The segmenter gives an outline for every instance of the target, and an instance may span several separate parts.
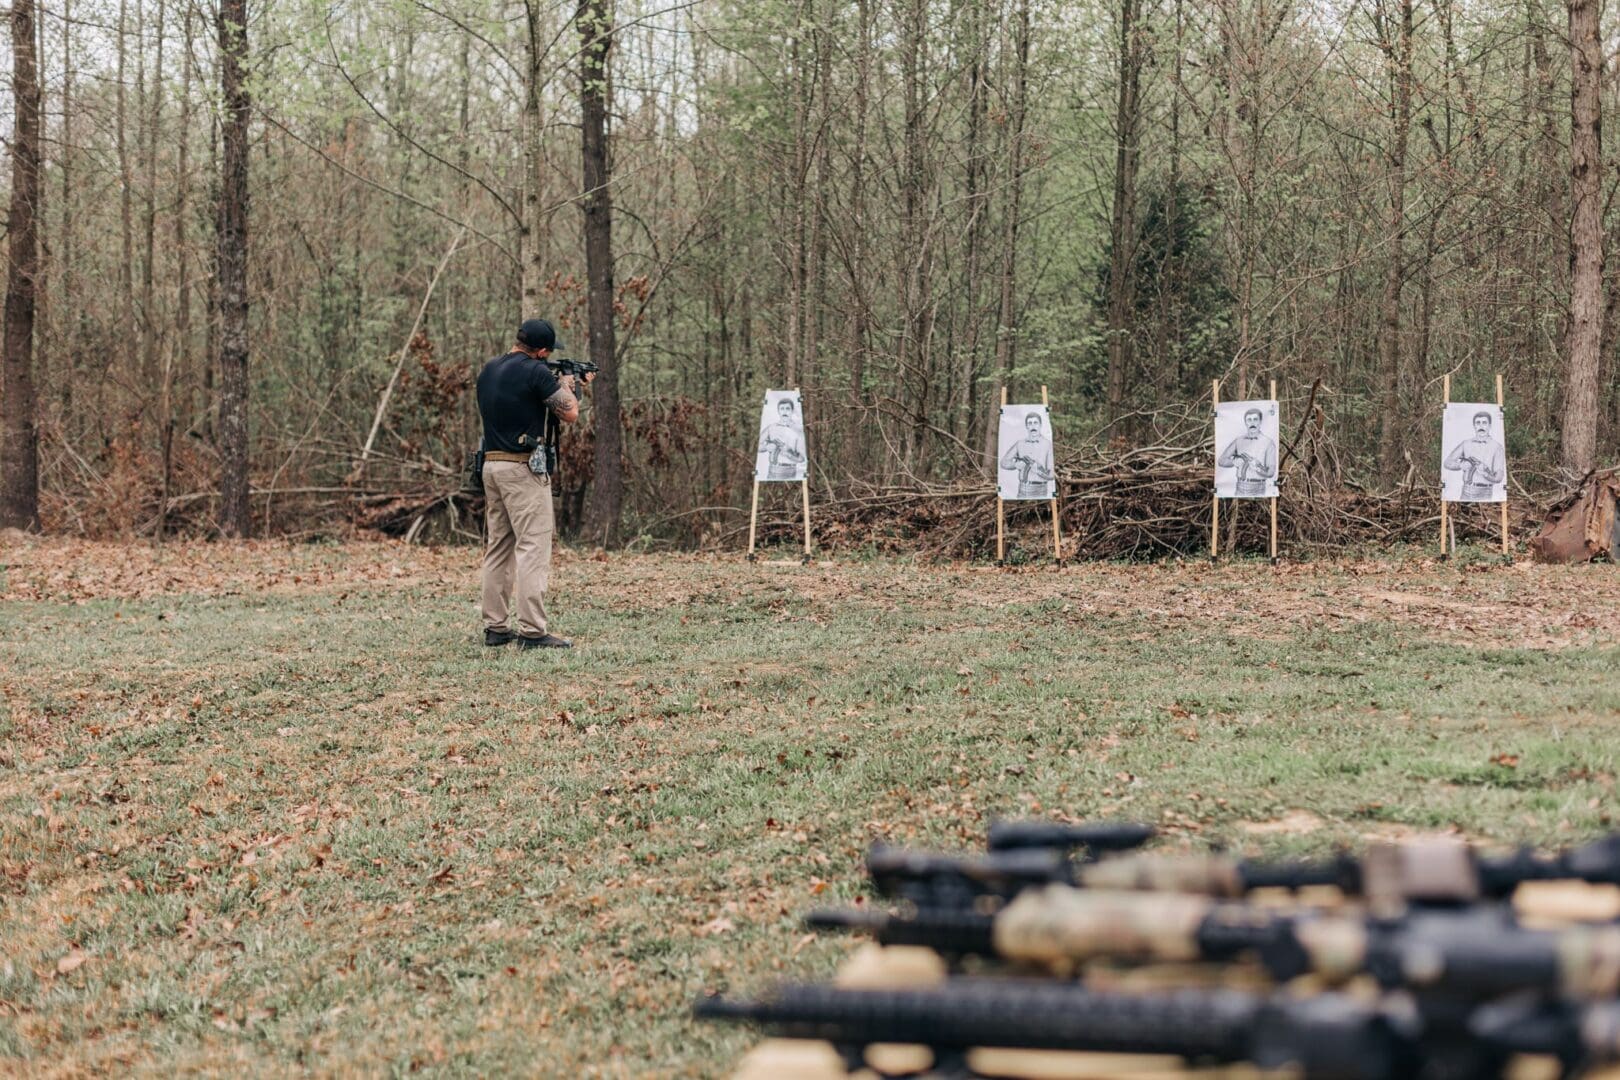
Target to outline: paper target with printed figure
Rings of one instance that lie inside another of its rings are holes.
[[[1279,465],[1279,412],[1276,400],[1222,401],[1215,408],[1215,494],[1222,499],[1273,498],[1278,494],[1277,480]]]
[[[1056,497],[1056,476],[1054,443],[1048,407],[1040,404],[1006,405],[1001,408],[998,438],[998,494],[1002,500],[1050,500]]]
[[[1505,502],[1507,498],[1507,475],[1504,422],[1502,406],[1492,403],[1446,403],[1442,426],[1442,498],[1449,502]]]
[[[767,390],[763,407],[756,461],[756,481],[803,481],[807,474],[807,451],[800,393],[796,390]]]

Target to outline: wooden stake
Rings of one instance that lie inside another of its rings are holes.
[[[1504,474],[1504,499],[1500,506],[1501,549],[1503,556],[1509,556],[1510,552],[1509,541],[1509,513],[1505,487],[1506,479]],[[1499,408],[1504,409],[1504,422],[1501,434],[1503,441],[1503,451],[1504,471],[1506,466],[1505,423],[1505,402],[1502,373],[1498,372],[1495,380]]]
[[[997,560],[998,564],[1003,563],[1005,554],[1005,535],[1004,502],[999,493],[999,471],[995,474],[997,478]],[[1004,410],[1008,402],[1008,391],[1004,385],[1001,389],[1001,406]]]
[[[1440,552],[1442,559],[1448,555],[1448,509],[1445,497],[1445,489],[1442,472],[1442,478],[1440,492]],[[1445,405],[1449,404],[1450,396],[1450,376],[1448,372],[1443,379],[1443,414]]]
[[[1213,562],[1218,556],[1219,506],[1218,490],[1212,497],[1212,516],[1210,550],[1210,557]],[[1219,380],[1212,380],[1212,415],[1219,402]],[[1216,449],[1217,456],[1220,452],[1217,444]]]
[[[1056,473],[1055,442],[1055,429],[1049,431],[1054,446],[1053,465],[1054,470],[1053,483],[1054,496],[1051,501],[1053,536],[1054,548],[1054,562],[1061,562],[1060,499],[1059,498]],[[1048,419],[1050,422],[1050,412],[1047,388],[1044,384],[1041,388],[1043,406],[1048,407]]]
[[[809,467],[808,462],[810,457],[808,440],[809,424],[799,387],[793,387],[792,392],[800,401],[800,414],[803,427],[803,435],[805,454],[805,474],[801,481],[801,491],[804,520],[804,551],[802,561],[806,566],[811,562],[812,540],[808,481]]]
[[[1272,564],[1276,564],[1278,557],[1278,496],[1273,496],[1270,500],[1270,556]],[[1270,397],[1274,403],[1277,398],[1276,380],[1272,379],[1270,383]],[[1279,476],[1273,479],[1280,482],[1280,446],[1279,449]],[[1281,434],[1280,419],[1279,415],[1279,435]]]
[[[755,549],[757,514],[759,497],[760,481],[756,478],[753,487],[752,505],[750,516],[748,547],[747,555],[751,562],[755,557]]]
[[[801,480],[805,535],[804,539],[804,559],[807,563],[811,560],[812,546],[812,536],[810,512],[810,504],[808,484],[808,476]]]

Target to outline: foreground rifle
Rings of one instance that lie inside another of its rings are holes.
[[[778,1037],[829,1040],[853,1068],[861,1063],[866,1047],[880,1043],[922,1044],[936,1052],[935,1067],[944,1073],[967,1071],[966,1051],[983,1047],[1180,1055],[1201,1062],[1251,1062],[1262,1068],[1291,1068],[1300,1080],[1380,1080],[1416,1076],[1416,1041],[1399,1016],[1337,994],[1295,999],[1230,991],[1177,991],[1148,995],[1104,993],[1070,985],[999,979],[955,979],[934,988],[910,990],[848,990],[818,985],[786,985],[761,1002],[737,1002],[714,996],[698,1001],[693,1011],[700,1018],[754,1022]]]
[[[1274,861],[1233,858],[1218,854],[1184,855],[1130,854],[1090,861],[1070,860],[1060,848],[1030,847],[962,857],[876,846],[867,857],[868,872],[881,895],[907,900],[921,908],[974,907],[981,900],[1008,901],[1030,887],[1055,884],[1094,888],[1185,893],[1236,899],[1260,888],[1296,890],[1323,885],[1384,905],[1462,905],[1507,896],[1526,881],[1575,880],[1601,884],[1620,884],[1620,833],[1579,848],[1545,857],[1526,848],[1508,857],[1479,856],[1459,839],[1440,837],[1374,846],[1360,860],[1345,854],[1323,861]]]
[[[1272,910],[1196,896],[1095,891],[1051,886],[1027,891],[993,915],[964,909],[920,909],[906,916],[860,910],[811,911],[805,921],[810,928],[867,930],[883,945],[928,946],[949,959],[981,957],[1034,966],[1068,977],[1091,960],[1224,963],[1251,956],[1278,982],[1311,973],[1333,984],[1367,973],[1385,988],[1412,990],[1472,1003],[1506,993],[1530,990],[1584,1000],[1620,996],[1620,927],[1612,924],[1543,930],[1521,928],[1505,906],[1489,905],[1457,911],[1416,908],[1395,917]]]
[[[1300,1080],[1478,1080],[1501,1075],[1513,1054],[1546,1054],[1558,1057],[1562,1075],[1620,1059],[1620,1003],[1571,1005],[1532,996],[1475,1007],[1465,1018],[1467,1040],[1432,1031],[1398,998],[1372,1004],[1337,993],[1301,998],[1226,990],[1187,990],[1145,994],[1110,993],[1061,984],[999,979],[954,979],[934,988],[911,990],[859,990],[790,983],[763,1000],[745,1003],[711,995],[693,1006],[696,1017],[755,1023],[776,1036],[829,1041],[853,1069],[862,1066],[866,1048],[879,1043],[921,1044],[935,1051],[935,1071],[961,1075],[971,1071],[970,1051],[981,1047],[1178,1055],[1196,1062],[1249,1062],[1263,1069],[1286,1069]]]

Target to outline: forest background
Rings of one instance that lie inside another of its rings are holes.
[[[420,537],[476,529],[459,470],[479,431],[470,386],[482,361],[506,349],[520,315],[552,318],[569,350],[603,365],[584,425],[569,434],[558,495],[562,527],[594,543],[640,537],[701,544],[734,535],[746,507],[759,402],[766,387],[803,388],[817,495],[985,483],[1000,386],[1022,401],[1050,388],[1061,459],[1207,450],[1210,381],[1230,400],[1279,387],[1286,431],[1310,421],[1317,489],[1433,493],[1441,378],[1450,373],[1454,400],[1493,400],[1495,374],[1506,377],[1514,493],[1548,492],[1617,455],[1620,260],[1603,261],[1620,221],[1599,127],[1620,89],[1598,0],[927,0],[370,0],[350,3],[151,0],[16,0],[11,9],[7,276],[0,523],[90,535],[322,533],[344,522]]]

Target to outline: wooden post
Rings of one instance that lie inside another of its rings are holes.
[[[812,536],[808,480],[809,470],[808,418],[799,387],[793,387],[792,392],[800,400],[800,415],[803,426],[803,435],[805,455],[805,474],[801,481],[801,492],[804,521],[804,546],[802,562],[806,566],[811,562]]]
[[[753,487],[752,506],[750,516],[747,559],[752,562],[755,558],[755,549],[757,514],[759,497],[760,481],[756,478]]]
[[[1270,500],[1270,558],[1273,565],[1278,562],[1278,497],[1274,495]],[[1277,398],[1276,379],[1271,379],[1270,384],[1270,397],[1274,403]],[[1278,452],[1278,470],[1279,474],[1274,480],[1280,484],[1281,449],[1279,445]],[[1281,434],[1280,417],[1279,411],[1278,433]]]
[[[1448,509],[1445,497],[1445,489],[1442,470],[1442,475],[1440,491],[1440,558],[1445,559],[1448,554]],[[1450,397],[1450,373],[1443,377],[1443,397],[1442,428],[1443,430],[1444,405],[1448,405]],[[1442,454],[1445,452],[1442,446]]]
[[[998,469],[995,474],[997,486],[997,564],[1003,563],[1005,554],[1005,535],[1004,502],[999,493],[999,461],[997,461]],[[1001,408],[1005,409],[1008,402],[1008,391],[1004,385],[1001,389]],[[998,416],[998,430],[999,428],[999,414]]]
[[[1504,557],[1510,557],[1509,536],[1509,510],[1506,495],[1506,477],[1504,474],[1504,498],[1500,510],[1501,540],[1501,550]],[[1502,430],[1504,470],[1506,466],[1506,445],[1505,402],[1502,373],[1498,372],[1495,380],[1499,408],[1504,410],[1504,422]]]
[[[1212,561],[1218,559],[1219,503],[1218,489],[1212,496],[1212,516],[1210,550],[1210,557]],[[1215,409],[1219,403],[1219,380],[1212,380],[1212,419]],[[1218,443],[1215,448],[1216,454],[1220,453]]]
[[[810,562],[812,554],[812,537],[810,511],[810,502],[808,488],[808,474],[801,481],[805,536],[804,537],[804,554],[803,559],[806,564]]]
[[[1053,464],[1053,487],[1054,495],[1051,501],[1054,554],[1054,561],[1061,563],[1060,503],[1056,470],[1055,443],[1055,424],[1048,431],[1054,447]],[[1050,423],[1050,411],[1047,386],[1041,385],[1042,405],[1048,408],[1048,420]]]

